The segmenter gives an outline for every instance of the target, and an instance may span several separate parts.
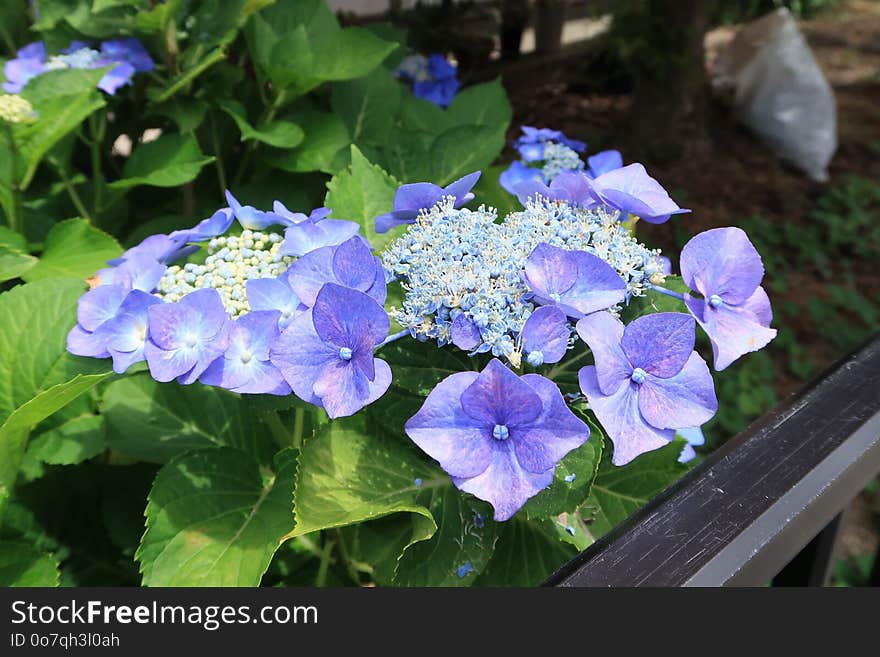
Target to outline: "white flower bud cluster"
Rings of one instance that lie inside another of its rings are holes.
[[[541,170],[544,178],[548,183],[561,173],[565,172],[582,170],[585,166],[578,153],[566,145],[555,142],[549,141],[544,143],[544,163]]]
[[[174,265],[169,267],[157,286],[156,295],[168,302],[175,302],[196,289],[213,288],[217,290],[226,309],[234,318],[250,311],[246,293],[246,284],[249,280],[265,278],[276,278],[287,270],[294,259],[280,254],[283,237],[279,234],[244,230],[240,236],[222,236],[212,239],[208,244],[208,255],[203,264],[188,263],[182,266]]]

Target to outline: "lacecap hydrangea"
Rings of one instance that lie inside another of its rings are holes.
[[[120,40],[107,40],[94,47],[86,42],[74,41],[65,49],[54,55],[48,55],[44,42],[34,42],[20,49],[16,57],[7,61],[4,67],[5,81],[2,86],[3,90],[11,94],[20,93],[31,79],[50,71],[69,69],[97,69],[110,67],[108,71],[97,84],[98,88],[113,96],[120,87],[130,84],[135,74],[152,71],[155,67],[153,60],[139,40],[134,37]]]
[[[559,461],[592,438],[583,405],[613,442],[613,464],[621,465],[670,442],[677,433],[692,437],[683,461],[693,457],[692,445],[701,443],[699,427],[713,416],[718,406],[708,365],[694,347],[697,326],[707,333],[713,346],[716,371],[774,338],[760,257],[739,228],[719,228],[696,235],[681,252],[682,292],[663,287],[672,270],[669,260],[634,237],[631,216],[659,222],[683,211],[640,165],[631,165],[609,180],[580,171],[564,173],[525,198],[524,208],[500,219],[491,207],[468,208],[478,171],[444,187],[423,182],[401,186],[390,209],[376,219],[377,229],[401,231],[383,252],[376,254],[356,222],[333,218],[330,208],[294,213],[277,201],[269,211],[242,204],[229,193],[227,206],[188,230],[151,236],[96,273],[78,305],[77,322],[67,337],[72,354],[111,359],[120,374],[142,360],[156,381],[214,385],[242,394],[293,395],[337,418],[357,413],[389,392],[395,373],[381,351],[392,342],[414,338],[408,357],[424,359],[427,372],[438,349],[457,350],[481,360],[478,366],[440,379],[402,429],[425,454],[438,462],[458,488],[492,504],[495,520],[506,520],[553,481]],[[660,293],[679,299],[682,311],[647,314],[625,323],[627,307],[646,295]],[[578,389],[559,389],[558,372],[577,373]],[[402,303],[389,302],[389,286],[401,287]]]

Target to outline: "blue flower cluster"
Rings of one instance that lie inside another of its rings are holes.
[[[95,286],[78,300],[77,323],[67,336],[68,351],[78,355],[113,359],[113,369],[120,374],[137,362],[146,361],[153,379],[188,384],[198,381],[242,393],[286,395],[292,393],[327,410],[331,417],[352,414],[384,393],[390,383],[390,368],[372,355],[373,347],[386,338],[390,322],[381,304],[385,301],[384,271],[354,222],[327,218],[330,212],[325,207],[307,214],[291,212],[277,201],[271,212],[242,205],[227,192],[230,205],[190,229],[150,237],[112,261],[92,279]],[[182,262],[207,242],[207,256],[199,262]],[[227,234],[237,218],[241,234]],[[284,236],[270,229],[284,228]]]
[[[1,87],[8,93],[20,93],[30,80],[48,71],[66,69],[97,69],[107,67],[112,67],[97,84],[98,88],[113,96],[120,87],[130,84],[134,74],[152,71],[156,65],[139,40],[132,38],[120,40],[109,40],[101,43],[99,49],[95,49],[85,42],[75,41],[57,55],[48,56],[43,42],[36,42],[29,44],[17,52],[17,57],[6,62],[4,69],[5,81]]]
[[[528,201],[524,210],[507,216],[498,224],[495,209],[482,207],[477,210],[456,209],[452,198],[447,198],[419,216],[415,224],[386,250],[383,256],[389,279],[400,279],[406,294],[401,307],[390,309],[391,316],[417,339],[434,339],[441,346],[451,342],[474,353],[490,352],[518,366],[523,356],[523,328],[535,309],[536,288],[529,285],[523,273],[527,262],[539,245],[543,244],[569,251],[581,251],[607,263],[620,283],[621,296],[602,308],[612,307],[632,295],[642,295],[651,282],[660,283],[664,278],[658,250],[651,250],[640,244],[618,222],[616,213],[599,208],[589,210],[537,197]],[[565,312],[575,318],[579,311],[570,307]],[[580,269],[595,268],[594,262]]]
[[[513,162],[499,177],[499,181],[503,188],[513,194],[518,194],[520,186],[524,183],[537,182],[547,186],[558,176],[563,173],[582,172],[590,178],[595,178],[602,174],[623,166],[621,154],[615,150],[602,151],[588,158],[587,165],[581,158],[587,147],[587,143],[566,137],[561,131],[543,128],[539,129],[529,126],[522,126],[522,134],[513,145],[521,158]]]
[[[433,54],[427,57],[416,54],[405,57],[401,62],[395,72],[399,78],[411,84],[414,95],[441,107],[447,107],[452,101],[461,84],[457,78],[457,67],[442,54]]]

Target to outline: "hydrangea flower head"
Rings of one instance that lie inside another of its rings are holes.
[[[637,242],[618,222],[615,214],[532,198],[522,212],[510,214],[499,224],[494,210],[483,207],[478,210],[455,209],[450,201],[444,201],[421,215],[413,226],[384,252],[383,257],[389,277],[401,279],[406,295],[401,307],[390,311],[396,321],[418,339],[434,339],[442,346],[450,342],[476,353],[489,352],[518,366],[522,353],[521,335],[525,323],[536,308],[532,291],[523,276],[527,261],[540,243],[566,251],[582,251],[601,260],[611,267],[598,277],[614,289],[613,297],[621,302],[627,295],[643,295],[652,276],[646,270],[659,271],[658,252],[649,250]],[[584,277],[590,267],[585,264]]]
[[[522,126],[523,135],[518,138],[514,145],[520,156],[519,160],[514,161],[499,177],[499,181],[503,188],[516,195],[519,187],[525,183],[539,183],[547,186],[561,173],[583,170],[585,166],[579,155],[586,149],[586,143],[568,138],[560,131],[548,129],[539,129],[529,126]]]
[[[458,488],[492,504],[496,521],[508,520],[533,496],[552,482],[557,463],[569,452],[588,441],[590,429],[568,409],[558,388],[553,382],[537,374],[518,376],[494,358],[482,372],[458,372],[442,380],[431,392],[420,409],[405,425],[406,433],[421,449],[439,462]]]
[[[226,234],[236,216],[243,225],[252,220],[264,225],[265,217],[275,215],[266,225],[322,224],[330,211],[323,207],[308,215],[292,213],[276,201],[273,214],[240,203],[230,194],[231,208],[224,208],[189,229],[151,236],[113,260],[88,281],[95,287],[79,299],[77,323],[68,335],[68,350],[74,354],[101,358],[112,357],[116,372],[123,372],[135,362],[146,360],[153,378],[163,382],[175,379],[186,385],[197,380],[240,393],[290,395],[290,386],[269,359],[270,348],[296,316],[309,310],[290,285],[289,269],[295,258],[281,253],[286,238],[276,232],[245,229],[238,235]],[[384,301],[385,288],[384,271],[362,237],[356,235],[338,246],[328,248],[326,263],[320,256],[305,260],[300,271],[308,271],[298,282],[300,291],[323,287],[322,275],[329,281],[363,289]],[[179,262],[201,248],[198,243],[207,241],[206,256],[190,262]]]
[[[743,230],[735,227],[711,229],[697,235],[686,244],[681,253],[680,266],[683,279],[689,288],[701,294],[702,299],[688,295],[685,301],[688,308],[708,335],[713,346],[715,370],[723,370],[742,355],[762,348],[776,336],[776,330],[769,328],[772,312],[768,296],[760,285],[765,271],[761,258]]]
[[[457,78],[457,67],[442,54],[432,54],[427,57],[417,54],[405,57],[396,70],[397,76],[411,84],[414,95],[441,107],[447,107],[452,101],[460,86],[460,82]]]
[[[671,198],[664,188],[653,178],[648,175],[643,165],[635,163],[601,174],[589,183],[593,197],[598,202],[620,211],[622,217],[632,214],[650,223],[662,223],[668,220],[671,215],[691,212],[690,210],[680,208]]]
[[[120,87],[130,84],[135,73],[151,71],[154,67],[154,63],[138,39],[104,41],[97,51],[84,42],[76,41],[56,55],[48,57],[43,42],[33,43],[18,51],[16,58],[8,61],[3,69],[6,81],[3,85],[4,90],[10,93],[20,93],[30,80],[46,71],[68,69],[95,69],[111,67],[98,83],[96,87],[113,96]]]
[[[606,430],[614,445],[613,464],[624,465],[643,453],[662,447],[673,439],[676,429],[698,426],[709,420],[715,413],[718,406],[711,375],[704,361],[693,349],[695,325],[691,316],[681,313],[657,313],[638,318],[625,327],[619,320],[606,313],[597,313],[578,320],[577,331],[593,352],[595,365],[582,368],[579,372],[580,387],[594,413]]]
[[[312,308],[295,317],[273,345],[270,354],[270,362],[278,368],[296,395],[308,403],[324,408],[331,418],[352,415],[384,394],[391,382],[391,370],[386,362],[373,356],[373,349],[386,338],[390,325],[389,318],[381,306],[363,292],[327,282],[321,289]]]
[[[452,197],[454,201],[453,207],[459,208],[474,199],[474,194],[470,191],[480,178],[481,172],[476,171],[455,181],[444,188],[427,182],[406,184],[399,187],[395,194],[392,212],[381,215],[374,220],[377,233],[384,233],[398,225],[414,223],[420,212],[429,209],[446,197]]]

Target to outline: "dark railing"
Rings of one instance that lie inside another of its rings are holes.
[[[842,513],[863,487],[880,472],[880,334],[850,356],[837,363],[806,388],[749,426],[671,487],[555,573],[545,584],[557,586],[661,586],[778,585],[822,585],[827,583],[833,550],[840,530]],[[873,582],[879,585],[877,564]]]

